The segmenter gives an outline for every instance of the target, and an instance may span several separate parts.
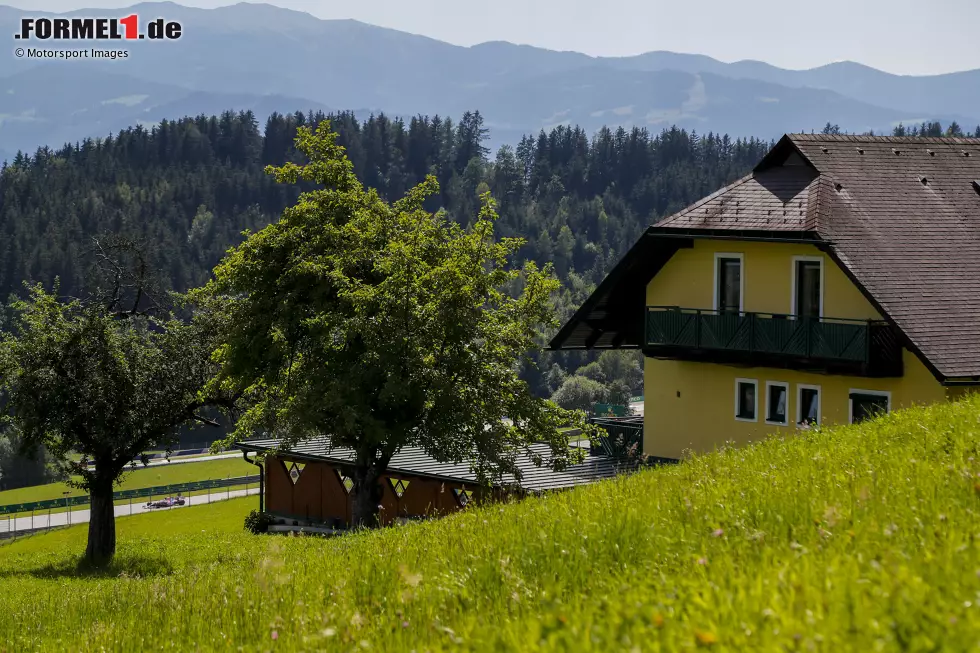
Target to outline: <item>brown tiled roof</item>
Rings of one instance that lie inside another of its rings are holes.
[[[745,231],[810,231],[821,240],[884,313],[903,331],[912,346],[939,376],[947,378],[980,376],[980,194],[973,183],[980,178],[980,139],[806,135],[791,135],[784,137],[751,174],[686,209],[655,224],[656,229],[737,229]],[[802,156],[810,166],[780,165],[788,157]],[[782,211],[797,222],[781,224]]]
[[[820,176],[809,166],[794,166],[790,168],[771,169],[748,175],[677,213],[659,222],[657,227],[692,228],[707,228],[741,230],[751,229],[789,231],[805,231],[813,229],[815,203],[810,201]]]

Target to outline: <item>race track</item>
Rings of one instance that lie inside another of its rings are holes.
[[[88,522],[90,514],[89,509],[81,509],[68,512],[40,513],[30,516],[13,519],[6,519],[0,518],[0,534],[51,528]],[[259,487],[246,490],[236,490],[226,491],[216,490],[210,495],[196,495],[192,497],[185,497],[189,502],[183,506],[150,509],[146,507],[145,501],[141,500],[132,504],[117,502],[115,509],[115,517],[120,517],[152,511],[178,510],[191,505],[200,505],[259,493]]]

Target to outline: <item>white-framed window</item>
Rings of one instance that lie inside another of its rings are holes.
[[[744,286],[743,253],[714,253],[714,275],[713,310],[723,312],[744,312]]]
[[[754,422],[758,421],[758,382],[754,379],[735,379],[735,420],[742,421]]]
[[[848,407],[849,423],[854,424],[870,419],[881,413],[888,413],[891,409],[891,392],[882,391],[855,389],[849,389],[849,403]]]
[[[766,381],[766,423],[774,425],[788,425],[789,421],[789,384],[784,382]]]
[[[794,256],[792,260],[791,279],[791,301],[790,314],[794,316],[801,316],[821,319],[824,315],[824,257],[804,256]]]
[[[821,412],[821,387],[816,385],[797,384],[797,418],[796,420],[798,425],[804,425],[819,424]]]

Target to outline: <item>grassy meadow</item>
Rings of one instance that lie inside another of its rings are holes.
[[[74,566],[84,546],[85,528],[72,528],[0,545],[0,650],[13,651],[526,651],[899,651],[976,650],[980,644],[980,398],[956,404],[897,412],[878,421],[851,427],[803,432],[797,436],[698,457],[685,463],[516,504],[483,506],[443,519],[332,539],[248,535],[242,528],[243,515],[258,502],[253,498],[119,519],[119,554],[110,572],[88,576]]]

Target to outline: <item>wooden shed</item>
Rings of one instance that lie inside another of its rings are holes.
[[[442,515],[462,509],[473,502],[502,499],[508,496],[559,490],[610,478],[632,467],[618,456],[590,453],[583,462],[558,471],[536,466],[529,456],[517,461],[523,477],[519,485],[511,477],[491,487],[480,486],[468,462],[450,463],[437,461],[418,447],[405,447],[393,457],[381,482],[382,495],[380,516],[381,524]],[[279,442],[275,440],[242,442],[236,445],[251,463],[248,453],[265,454],[262,473],[261,509],[272,517],[345,529],[351,522],[351,490],[353,483],[349,476],[354,458],[353,449],[332,447],[326,438],[309,440],[277,453]],[[547,446],[541,445],[538,452],[546,460],[548,456]]]

